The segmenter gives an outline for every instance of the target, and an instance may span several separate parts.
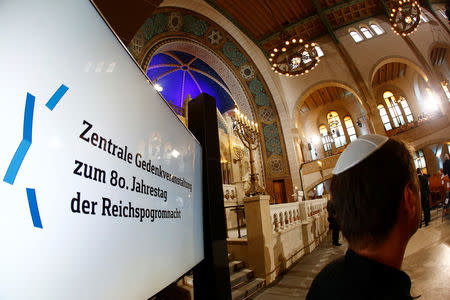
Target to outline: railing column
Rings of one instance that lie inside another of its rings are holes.
[[[273,249],[272,245],[273,241],[273,230],[271,220],[269,202],[271,196],[265,195],[261,195],[257,196],[244,198],[245,213],[247,217],[247,228],[248,250],[248,255],[250,267],[255,271],[255,276],[266,279],[267,283],[271,282],[270,274],[271,266],[273,259]]]

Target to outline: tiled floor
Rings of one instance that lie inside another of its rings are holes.
[[[429,226],[420,228],[410,241],[407,247],[402,269],[410,275],[412,282],[412,296],[416,296],[421,295],[420,300],[427,300],[450,299],[450,220],[447,216],[443,223],[437,209],[432,212],[432,220]],[[264,300],[305,299],[307,293],[313,279],[320,270],[329,262],[344,254],[347,248],[346,244],[339,247],[335,247],[331,245],[331,237],[329,234],[326,239],[311,253],[301,258],[291,269],[272,284],[261,293],[254,297],[255,300]]]
[[[412,296],[416,296],[421,295],[420,300],[450,299],[450,219],[448,218],[442,223],[440,218],[436,220],[433,220],[427,228],[421,228],[413,237],[408,245],[403,263],[403,270],[410,275],[412,282],[412,288],[411,292]]]

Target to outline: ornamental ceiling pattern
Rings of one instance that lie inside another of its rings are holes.
[[[207,0],[205,1],[225,16],[238,27],[264,51],[268,52],[280,43],[279,35],[282,33],[297,37],[309,41],[316,39],[321,36],[328,34],[328,26],[333,30],[373,16],[385,14],[381,0],[286,0],[280,1],[258,0],[235,1],[223,0]],[[389,9],[392,4],[397,2],[397,0],[383,0]]]
[[[257,68],[245,51],[224,29],[205,17],[185,9],[165,7],[157,10],[147,19],[135,35],[128,46],[130,51],[145,71],[155,53],[152,52],[158,44],[168,39],[181,38],[187,38],[199,42],[213,51],[231,67],[235,76],[241,83],[245,90],[254,112],[253,116],[260,125],[262,136],[262,148],[266,178],[281,178],[290,176],[285,144],[276,107],[268,88]]]
[[[233,23],[266,53],[278,45],[280,41],[280,33],[296,36],[306,41],[311,41],[338,29],[370,17],[380,16],[386,18],[387,13],[399,0],[286,0],[280,1],[258,0],[232,1],[228,0],[196,0],[196,2],[204,1],[221,13]],[[125,1],[93,0],[100,9],[106,16],[109,22],[127,45],[138,29],[147,18],[163,1],[159,0],[139,0]],[[182,28],[184,22],[178,22],[183,18],[172,16],[167,25],[169,31],[187,31]],[[208,36],[211,44],[216,45],[221,43],[223,38],[220,34],[220,30],[215,29]],[[429,9],[432,3],[443,3],[443,0],[418,0],[422,7]],[[387,11],[383,7],[384,2],[386,5]]]

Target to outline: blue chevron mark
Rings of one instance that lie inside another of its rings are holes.
[[[52,111],[64,95],[67,91],[69,88],[63,84],[62,84],[49,100],[46,105],[51,111]]]
[[[35,189],[27,188],[26,187],[27,196],[31,215],[34,227],[43,228],[37,203]]]
[[[23,138],[16,151],[12,159],[5,175],[3,181],[8,183],[12,185],[14,182],[21,165],[32,142],[32,131],[33,117],[35,101],[35,96],[27,92],[27,94],[24,117]]]

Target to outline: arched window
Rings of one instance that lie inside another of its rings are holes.
[[[376,107],[379,109],[380,116],[386,131],[388,131],[392,129],[392,127],[388,116],[385,107],[382,105],[384,104],[380,104]]]
[[[394,96],[391,91],[386,91],[383,95],[383,97],[385,101],[392,119],[394,123],[394,127],[399,127],[400,125],[404,125],[405,123],[402,113],[399,106],[398,105]]]
[[[418,151],[415,151],[414,156],[414,160],[416,168],[420,168],[425,173],[427,173],[426,164],[426,163],[423,152],[420,148]]]
[[[332,150],[331,139],[328,135],[328,131],[326,125],[323,124],[319,126],[319,131],[321,136],[322,142],[324,149],[325,153],[328,153]]]
[[[370,24],[370,26],[374,32],[378,35],[380,35],[384,33],[384,32],[380,26],[377,24],[374,23]]]
[[[343,147],[347,143],[346,140],[345,135],[339,116],[337,112],[333,111],[330,111],[327,116],[328,122],[332,136],[334,140],[335,146],[337,148]]]
[[[354,29],[352,29],[351,31],[350,29],[350,34],[353,39],[356,43],[360,42],[364,39],[363,38],[359,33],[359,32]]]
[[[367,27],[361,27],[360,30],[367,39],[369,39],[373,37],[373,35]]]
[[[400,97],[399,100],[400,104],[401,104],[406,117],[408,123],[413,122],[413,117],[411,111],[407,102],[405,98],[404,97]]]
[[[348,135],[349,135],[350,141],[351,142],[357,139],[357,137],[354,125],[353,124],[352,120],[350,116],[345,116],[344,119],[344,123],[346,127]]]
[[[448,82],[446,81],[442,81],[444,82],[441,82],[442,87],[447,97],[449,102],[450,102],[450,92],[448,86]]]

